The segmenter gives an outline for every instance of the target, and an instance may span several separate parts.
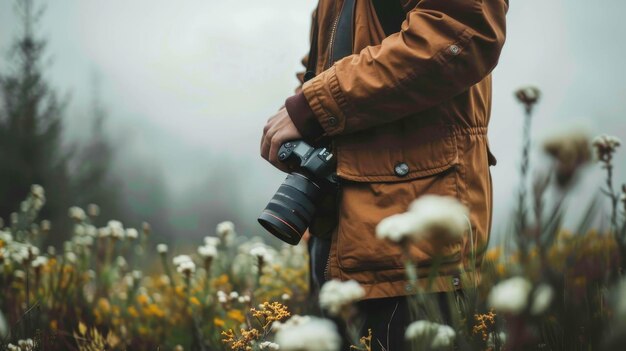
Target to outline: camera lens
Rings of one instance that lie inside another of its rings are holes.
[[[289,174],[257,220],[268,231],[280,239],[290,244],[294,245],[298,244],[303,234],[309,226],[315,210],[315,204],[321,192],[320,187],[305,176],[296,172]]]

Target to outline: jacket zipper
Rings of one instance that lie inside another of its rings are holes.
[[[327,261],[326,262],[324,273],[324,279],[326,282],[331,280],[329,271],[330,259],[330,255],[331,253],[329,252]]]
[[[328,60],[325,66],[325,69],[328,69],[333,63],[333,50],[336,33],[341,14],[344,8],[345,2],[345,0],[336,16],[331,30],[329,54]]]
[[[341,200],[342,194],[341,188],[340,187],[337,191],[335,198],[335,211],[336,211],[335,215],[337,219],[336,227],[335,229],[336,233],[334,234],[338,235],[339,221],[339,208]],[[329,251],[324,271],[324,279],[325,281],[329,281],[331,280],[330,271],[330,264],[332,251]],[[331,237],[331,244],[329,250],[332,250],[332,234]]]

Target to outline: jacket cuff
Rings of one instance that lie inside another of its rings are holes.
[[[302,91],[301,91],[295,95],[288,98],[285,103],[285,107],[293,123],[303,137],[304,140],[310,143],[313,143],[321,138],[324,134],[324,130],[318,121],[315,115]]]

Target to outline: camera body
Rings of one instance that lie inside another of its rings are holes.
[[[310,224],[323,195],[336,190],[338,186],[338,182],[336,174],[336,160],[334,155],[325,147],[315,148],[301,140],[285,142],[279,149],[277,154],[279,160],[287,165],[292,171],[281,185],[259,217],[258,222],[273,235],[286,242],[293,245],[298,244],[302,236]]]
[[[284,143],[280,148],[278,152],[278,159],[287,165],[296,172],[302,173],[310,178],[314,182],[322,188],[328,186],[334,186],[337,184],[336,169],[336,160],[333,154],[325,148],[315,148],[303,141],[299,140]]]

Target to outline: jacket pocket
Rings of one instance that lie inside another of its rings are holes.
[[[455,135],[450,127],[442,126],[433,126],[414,130],[406,129],[400,130],[395,133],[382,133],[378,135],[371,135],[366,139],[353,138],[337,143],[337,175],[343,179],[358,182],[400,182],[435,175],[443,172],[459,162]],[[403,128],[396,125],[395,128]]]
[[[338,173],[342,179],[351,180],[342,184],[337,235],[336,252],[339,266],[342,270],[349,271],[399,269],[403,267],[401,252],[396,244],[376,238],[375,231],[377,224],[383,219],[394,214],[405,212],[412,201],[425,194],[432,194],[457,197],[460,178],[457,168],[459,161],[456,139],[453,133],[443,128],[437,128],[423,133],[420,138],[413,138],[414,142],[402,149],[392,146],[385,148],[371,148],[338,149]],[[462,244],[457,242],[446,244],[444,248],[432,246],[432,243],[424,242],[412,245],[409,251],[420,267],[427,267],[431,262],[435,252],[441,253],[449,261],[459,261]],[[405,164],[408,169],[398,169],[398,164]]]

